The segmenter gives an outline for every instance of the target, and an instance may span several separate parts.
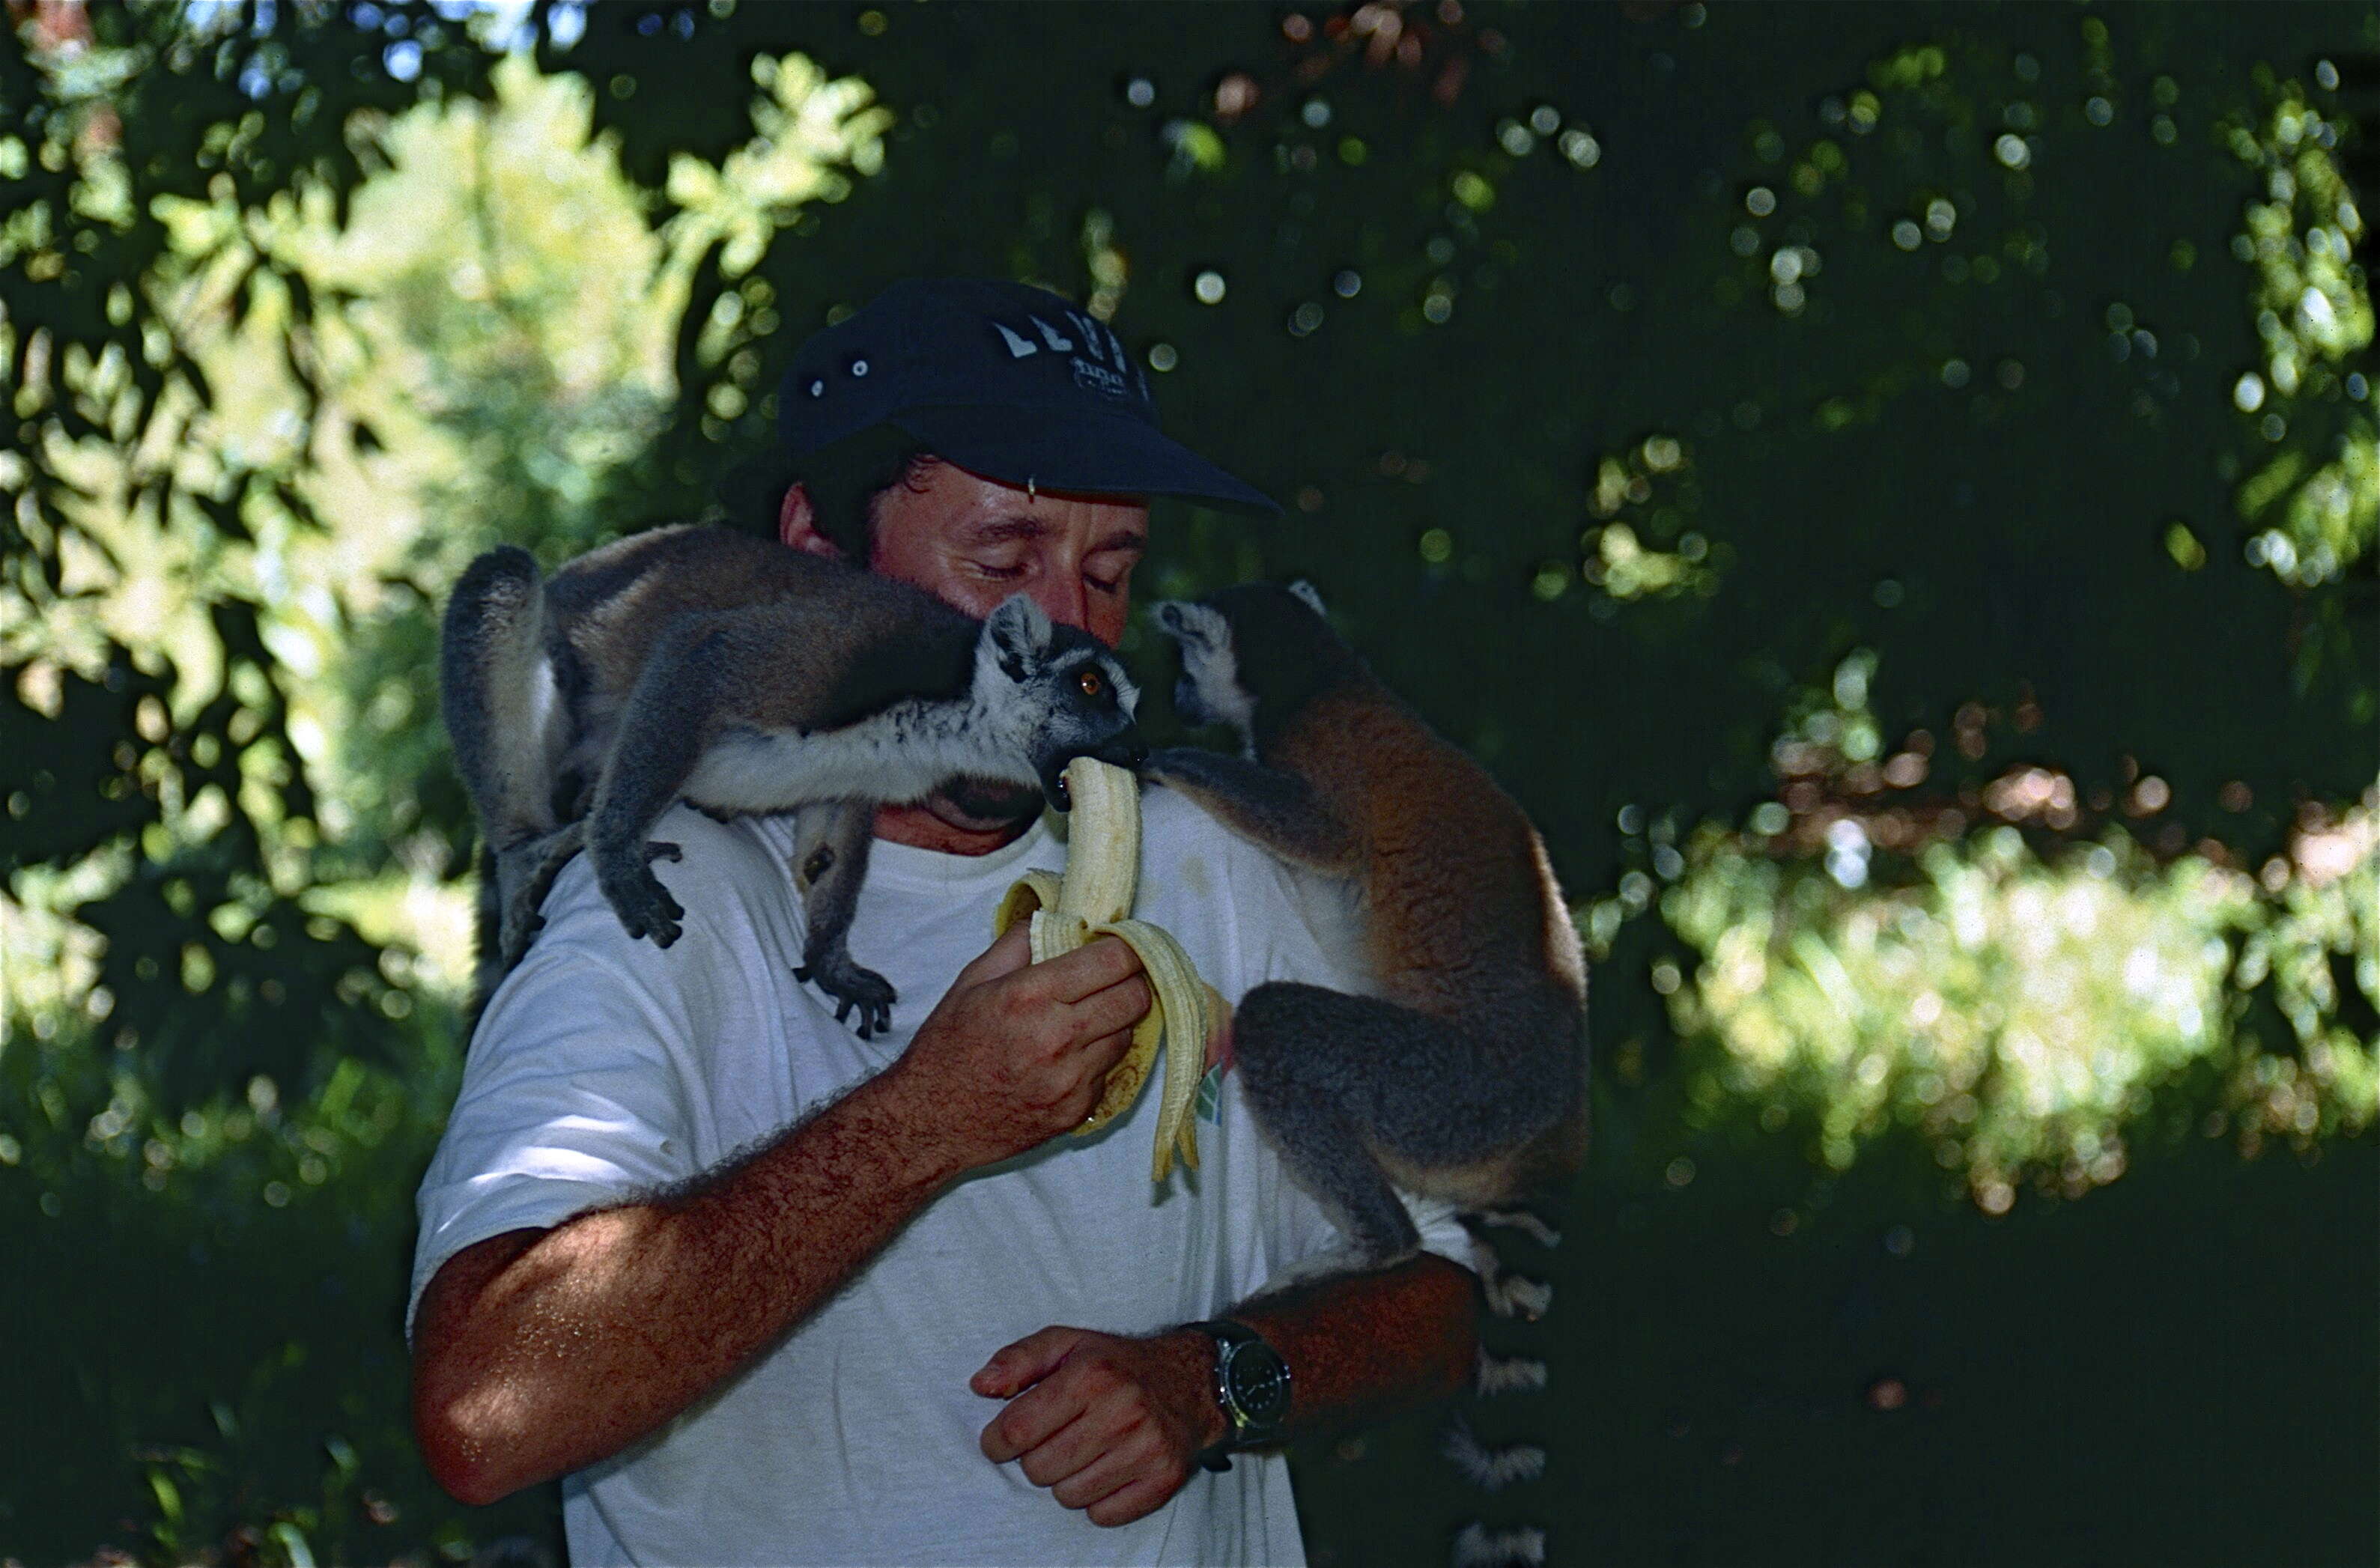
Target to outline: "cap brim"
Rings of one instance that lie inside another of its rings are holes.
[[[1149,423],[1129,416],[1068,410],[1062,416],[1017,406],[941,405],[903,408],[888,419],[958,466],[1012,484],[1099,494],[1186,497],[1273,516],[1282,511],[1271,499],[1167,437]]]

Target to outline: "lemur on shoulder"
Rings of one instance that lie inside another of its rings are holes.
[[[602,891],[631,935],[672,945],[684,912],[650,869],[678,847],[649,839],[653,823],[679,797],[717,817],[801,810],[794,869],[806,900],[804,978],[837,1001],[839,1020],[856,1008],[861,1038],[889,1027],[893,987],[850,957],[847,936],[865,868],[876,805],[915,802],[958,776],[1038,786],[1062,810],[1062,769],[1078,755],[1132,767],[1146,757],[1133,716],[1137,694],[1113,653],[1083,631],[1055,624],[1026,596],[1013,597],[980,623],[913,586],[723,528],[694,525],[639,532],[573,559],[544,579],[527,551],[503,546],[474,560],[450,597],[441,641],[441,699],[458,769],[483,823],[478,1000],[521,957],[540,923],[537,911],[559,867],[584,844]]]
[[[1239,731],[1245,756],[1176,748],[1154,753],[1146,772],[1189,796],[1231,829],[1286,860],[1353,884],[1372,995],[1354,995],[1293,981],[1254,987],[1236,1007],[1232,1049],[1254,1113],[1300,1181],[1337,1212],[1354,1245],[1375,1264],[1410,1256],[1420,1238],[1394,1187],[1446,1197],[1470,1209],[1496,1209],[1575,1171],[1585,1154],[1587,1068],[1584,954],[1541,840],[1516,803],[1475,762],[1436,735],[1383,685],[1325,622],[1318,595],[1305,584],[1228,588],[1198,602],[1160,602],[1153,614],[1184,660],[1175,702],[1193,723],[1226,723]]]

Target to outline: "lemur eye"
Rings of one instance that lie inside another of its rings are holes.
[[[1077,682],[1082,695],[1089,699],[1098,699],[1106,690],[1106,685],[1099,671],[1094,667],[1087,666],[1078,672]]]

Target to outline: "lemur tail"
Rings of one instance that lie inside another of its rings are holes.
[[[1544,1432],[1548,1373],[1544,1360],[1526,1352],[1543,1348],[1548,1337],[1540,1320],[1551,1304],[1551,1284],[1512,1270],[1506,1255],[1520,1249],[1516,1239],[1490,1235],[1489,1229],[1518,1231],[1539,1248],[1551,1249],[1560,1238],[1545,1222],[1524,1209],[1466,1213],[1485,1303],[1498,1322],[1485,1323],[1475,1378],[1442,1437],[1441,1452],[1472,1484],[1489,1495],[1542,1483],[1549,1459],[1544,1445],[1527,1440]],[[1479,1513],[1456,1538],[1450,1558],[1452,1568],[1536,1568],[1546,1561],[1547,1532],[1532,1518],[1525,1497],[1511,1501],[1480,1500]],[[1530,1396],[1507,1408],[1513,1396]]]
[[[507,544],[481,554],[465,570],[450,599],[442,631],[440,674],[442,710],[459,772],[481,818],[486,839],[497,851],[554,829],[554,775],[566,737],[566,717],[545,647],[545,595],[536,561],[524,550]]]
[[[451,596],[441,630],[440,675],[442,711],[459,774],[480,819],[480,890],[477,914],[477,966],[466,1036],[507,966],[502,928],[507,901],[500,864],[504,853],[553,832],[556,774],[567,736],[566,715],[546,650],[545,598],[541,577],[533,557],[516,546],[501,546],[480,556],[466,569]]]

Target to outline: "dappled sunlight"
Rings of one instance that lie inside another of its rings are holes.
[[[2275,90],[2273,104],[2260,121],[2236,120],[2228,130],[2232,153],[2263,176],[2262,200],[2251,200],[2234,252],[2256,273],[2253,306],[2264,360],[2235,382],[2234,403],[2267,443],[2280,442],[2295,418],[2315,419],[2330,438],[2328,456],[2301,447],[2277,455],[2240,486],[2240,511],[2264,528],[2247,541],[2248,559],[2285,581],[2311,587],[2335,578],[2372,551],[2380,527],[2380,429],[2364,357],[2374,339],[2374,313],[2364,267],[2354,259],[2367,223],[2338,159],[2342,126],[2310,105],[2302,90],[2292,82]],[[2337,81],[2337,67],[2325,60],[2316,68]]]
[[[0,594],[0,652],[23,668],[32,700],[67,668],[98,680],[110,642],[178,672],[174,693],[141,735],[152,744],[250,672],[229,669],[205,606],[212,592],[250,598],[286,693],[290,759],[260,745],[245,757],[261,778],[301,766],[320,781],[320,826],[333,843],[388,842],[403,868],[392,877],[310,893],[313,906],[367,924],[374,939],[429,953],[437,983],[458,989],[468,967],[469,891],[453,882],[443,845],[420,834],[412,791],[437,756],[421,612],[474,551],[499,536],[571,553],[608,531],[598,507],[613,471],[643,452],[676,391],[674,360],[694,267],[713,249],[730,278],[697,337],[705,363],[735,362],[711,396],[731,419],[759,375],[757,348],[780,324],[767,284],[745,277],[771,237],[809,201],[843,200],[855,177],[878,169],[889,117],[856,79],[833,80],[800,55],[754,58],[753,136],[716,167],[688,154],[671,164],[672,216],[657,229],[611,144],[593,135],[589,85],[513,55],[495,66],[492,102],[426,103],[395,117],[361,115],[347,128],[372,165],[341,214],[326,188],[301,180],[262,212],[244,212],[226,187],[211,201],[161,196],[157,210],[173,247],[148,287],[212,399],[170,394],[143,440],[114,429],[135,401],[120,364],[68,351],[61,382],[109,428],[75,439],[51,434],[43,461],[89,497],[69,512],[78,530],[59,540],[64,594],[42,602]],[[206,844],[229,816],[219,790],[186,797],[178,773],[154,758],[170,844]],[[315,880],[311,841],[284,834],[266,845],[285,893]],[[0,930],[8,968],[37,967],[52,916]],[[262,821],[282,817],[272,788],[242,786],[242,804]],[[301,288],[343,301],[301,322],[291,298]],[[382,648],[391,624],[412,629]]]
[[[1889,1132],[1929,1139],[1937,1164],[1988,1212],[2005,1212],[2026,1186],[2075,1197],[2123,1174],[2138,1131],[2172,1134],[2159,1092],[2192,1085],[2175,1103],[2195,1107],[2191,1136],[2229,1137],[2244,1155],[2365,1130],[2380,1109],[2380,785],[2346,808],[2303,804],[2283,851],[2254,864],[2212,838],[2192,844],[2167,817],[2175,798],[2166,779],[2136,769],[2127,788],[2086,791],[2061,768],[2025,761],[1954,792],[1929,785],[1942,747],[1922,729],[1889,746],[1871,704],[1879,660],[1864,649],[1844,657],[1828,684],[1796,696],[1769,753],[1778,790],[1737,828],[1716,822],[1653,845],[1649,869],[1587,908],[1583,924],[1597,952],[1612,950],[1621,924],[1649,908],[1700,958],[1682,971],[1663,958],[1651,977],[1679,1036],[1700,1051],[1689,1097],[1705,1110],[1755,1105],[1763,1126],[1811,1125],[1813,1161],[1840,1171]],[[1953,717],[1949,760],[1986,756],[1996,729],[2034,730],[2044,718],[2028,697],[2004,716],[1968,702]],[[2222,787],[2224,810],[2246,810],[2251,793],[2238,782]]]
[[[2380,855],[2374,850],[2374,799],[2326,836],[2301,838],[2297,871],[2277,889],[2192,856],[2160,866],[2120,832],[2042,860],[2011,826],[1925,845],[1908,886],[1864,887],[1805,857],[1779,857],[1761,837],[1708,829],[1687,846],[1683,876],[1661,898],[1668,923],[1701,954],[1700,966],[1670,1001],[1678,1032],[1716,1045],[1696,1098],[1744,1098],[1809,1112],[1819,1129],[1815,1156],[1838,1170],[1852,1164],[1862,1145],[1897,1124],[1921,1130],[1985,1209],[2004,1212],[2022,1184],[2076,1196],[2125,1172],[2127,1127],[2183,1069],[2203,1064],[2225,1084],[2206,1130],[2252,1152],[2270,1136],[2296,1143],[2368,1127],[2380,1107],[2380,1039],[2361,1039],[2340,1021],[2330,955],[2339,954],[2365,995],[2380,995]],[[2267,984],[2289,1037],[2260,1039],[2246,1003]]]

